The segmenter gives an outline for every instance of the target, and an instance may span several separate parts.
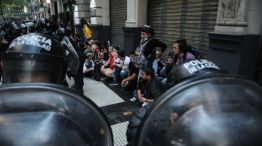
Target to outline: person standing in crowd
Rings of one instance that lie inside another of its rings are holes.
[[[167,46],[166,44],[154,38],[154,30],[149,26],[146,25],[142,28],[141,33],[141,40],[140,44],[135,51],[138,58],[137,60],[139,65],[152,67],[152,64],[155,59],[156,53],[156,49],[157,47],[160,48],[161,52],[163,52],[166,50]]]
[[[174,57],[173,56],[174,64],[176,65],[184,62],[188,60],[192,60],[196,58],[193,54],[188,51],[187,50],[187,43],[185,39],[179,39],[175,41],[173,45],[173,49]]]
[[[83,18],[81,18],[80,22],[82,27],[84,36],[86,39],[87,40],[88,40],[92,39],[93,35],[91,28],[90,23],[89,23]]]

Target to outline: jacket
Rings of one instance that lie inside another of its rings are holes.
[[[161,48],[162,53],[163,52],[166,50],[167,46],[166,44],[156,39],[153,38],[148,40],[149,41],[143,48],[143,53],[147,60],[149,64],[152,64],[155,59],[156,53],[156,49],[154,49],[158,47]],[[144,43],[146,43],[145,41]]]
[[[83,30],[84,35],[86,39],[91,39],[93,35],[91,28],[90,28],[86,25],[84,25]]]

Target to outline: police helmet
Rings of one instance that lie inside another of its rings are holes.
[[[59,42],[54,39],[50,36],[42,34],[33,33],[21,36],[12,41],[12,42],[7,50],[3,55],[3,84],[9,83],[22,82],[44,82],[57,83],[61,83],[64,78],[65,73],[66,69],[65,54],[65,50],[61,47]]]
[[[176,84],[182,81],[193,77],[202,74],[210,74],[208,73],[217,74],[222,74],[226,73],[226,72],[222,70],[214,63],[208,60],[204,59],[199,59],[197,60],[190,60],[186,61],[181,64],[177,65],[173,67],[168,75],[167,82],[167,87],[168,89],[175,85]]]
[[[246,145],[258,146],[262,145],[262,141],[260,140],[262,137],[262,87],[251,81],[242,78],[224,74],[214,74],[200,74],[184,80],[175,85],[163,94],[147,112],[140,126],[136,141],[136,145],[141,146],[164,146],[216,146],[220,145],[227,146],[248,146]],[[192,64],[187,68],[192,68],[193,64]],[[184,67],[189,65],[184,63]]]
[[[210,61],[203,59],[199,60],[189,60],[184,62],[184,63],[177,65],[173,67],[168,75],[168,76],[167,80],[163,89],[165,91],[170,88],[181,82],[185,82],[185,81],[195,77],[198,76],[202,76],[220,74],[224,74],[224,72],[220,70],[220,68],[216,65]],[[127,140],[131,143],[134,141],[137,130],[142,120],[138,120],[143,118],[136,118],[138,117],[142,117],[146,114],[144,110],[140,110],[137,112],[135,112],[129,123],[126,135],[127,135]],[[157,99],[154,103],[154,104],[158,104],[158,102],[161,102],[162,98],[164,98],[162,95],[161,97]]]
[[[27,27],[26,23],[25,22],[20,24],[21,29],[26,29]]]
[[[14,22],[11,22],[10,25],[13,31],[14,30],[19,30],[20,29],[18,25]]]

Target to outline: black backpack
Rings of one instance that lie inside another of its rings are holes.
[[[199,53],[199,49],[192,46],[191,45],[187,45],[186,51],[189,52],[194,55],[196,59],[203,59],[203,58],[200,52]]]

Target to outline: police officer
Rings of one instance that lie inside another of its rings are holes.
[[[71,57],[68,57],[70,63],[69,64],[69,68],[70,68],[68,73],[69,77],[73,76],[74,82],[73,88],[77,90],[82,93],[83,93],[83,84],[84,86],[83,77],[84,79],[83,70],[83,65],[85,61],[85,58],[84,49],[80,48],[77,43],[71,35],[71,34],[70,30],[64,28],[60,28],[57,32],[57,36],[63,46],[64,47],[69,51],[69,55],[71,55]]]
[[[147,145],[154,146],[219,146],[217,145],[230,146],[258,146],[262,145],[262,124],[261,126],[262,118],[262,88],[257,84],[248,80],[230,75],[213,73],[208,73],[196,74],[202,68],[218,68],[212,63],[205,60],[195,60],[183,64],[172,73],[178,75],[182,78],[173,77],[174,83],[180,79],[183,79],[172,86],[168,91],[164,93],[158,102],[147,112],[137,135],[136,146],[145,146]]]
[[[60,84],[63,80],[66,69],[65,50],[60,45],[60,43],[50,36],[42,34],[31,33],[31,34],[24,35],[17,38],[12,42],[6,52],[3,56],[2,65],[3,63],[3,84],[22,82],[40,82],[55,83]]]
[[[202,60],[195,60],[187,61],[180,65],[174,66],[168,75],[166,89],[169,89],[175,86],[181,82],[182,82],[191,78],[195,78],[193,77],[198,76],[213,74],[211,75],[219,74],[223,74],[224,72],[220,70],[221,69],[212,62],[204,59],[200,59]],[[142,108],[142,109],[137,110],[132,117],[128,125],[127,132],[126,131],[127,141],[128,141],[130,146],[134,145],[135,140],[138,129],[139,130],[138,126],[139,127],[141,122],[143,123],[142,119],[144,119],[144,115],[146,114],[147,110]],[[155,102],[156,103],[152,105],[158,104],[162,100],[160,99],[165,98],[164,96],[160,96]]]
[[[113,141],[112,132],[109,124],[101,110],[90,100],[86,97],[73,90],[60,85],[64,78],[67,66],[65,49],[61,48],[59,42],[47,35],[34,33],[18,37],[12,42],[7,50],[3,55],[3,83],[0,87],[0,141],[1,145],[18,146],[56,146],[60,145],[67,146],[75,145],[80,146],[113,146]]]

